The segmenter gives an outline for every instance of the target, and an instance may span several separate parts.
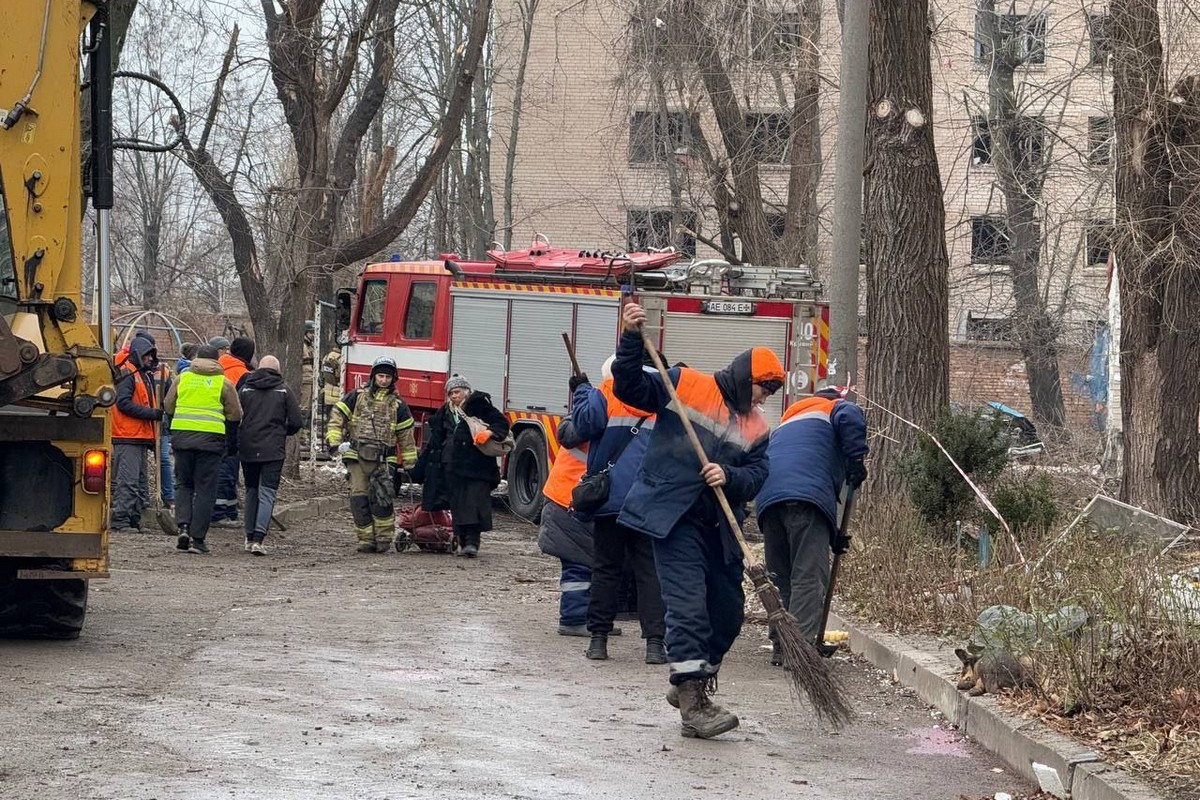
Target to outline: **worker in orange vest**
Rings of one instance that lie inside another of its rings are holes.
[[[570,418],[564,418],[556,431],[559,449],[543,490],[546,501],[543,506],[539,534],[539,547],[543,553],[560,559],[561,566],[558,634],[566,636],[589,636],[586,624],[590,597],[593,537],[592,524],[575,518],[569,511],[572,490],[586,471],[586,443],[577,434]]]
[[[240,465],[237,452],[238,437],[235,423],[226,435],[227,452],[221,467],[212,522],[212,527],[229,528],[240,528],[238,508],[238,482]],[[247,337],[237,337],[231,343],[220,336],[209,342],[220,350],[222,342],[226,347],[217,360],[224,370],[225,377],[239,390],[242,379],[252,371],[252,363],[255,351],[255,342]]]
[[[147,457],[156,442],[155,426],[164,416],[157,398],[155,380],[157,349],[147,337],[136,336],[130,343],[128,356],[122,360],[117,388],[117,398],[112,414],[113,459],[111,529],[115,531],[140,530],[141,515],[148,500],[141,497],[141,486],[146,482]]]

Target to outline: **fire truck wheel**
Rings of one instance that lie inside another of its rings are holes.
[[[542,490],[548,475],[548,460],[545,440],[541,430],[527,427],[516,436],[514,450],[508,455],[507,464],[508,496],[511,509],[518,516],[535,522],[539,521],[543,500]]]
[[[17,639],[74,639],[78,637],[83,626],[87,607],[88,584],[86,580],[67,579],[49,580],[16,580],[17,567],[49,569],[62,568],[60,563],[33,563],[25,561],[0,563],[0,638]]]

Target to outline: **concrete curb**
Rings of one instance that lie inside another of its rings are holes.
[[[279,505],[275,510],[275,517],[289,528],[303,520],[317,515],[326,516],[340,513],[348,509],[348,497],[344,495],[334,495],[307,499]]]
[[[1128,773],[1105,764],[1099,754],[1033,720],[1026,720],[1002,710],[994,698],[987,696],[973,698],[958,690],[949,676],[959,674],[959,665],[954,659],[917,649],[902,638],[882,631],[878,627],[851,621],[835,613],[830,613],[829,628],[848,631],[851,650],[892,676],[899,683],[914,690],[922,700],[936,708],[967,735],[998,756],[1013,770],[1055,796],[1075,800],[1167,800],[1162,795]]]

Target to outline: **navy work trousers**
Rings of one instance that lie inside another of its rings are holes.
[[[671,684],[679,684],[692,679],[707,679],[717,674],[724,657],[739,634],[744,618],[743,566],[741,553],[726,544],[723,538],[730,536],[711,517],[691,511],[682,518],[666,537],[653,540],[655,562],[666,611],[666,648],[668,652]]]

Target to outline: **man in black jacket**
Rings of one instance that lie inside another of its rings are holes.
[[[259,368],[243,378],[239,393],[243,414],[239,429],[238,451],[245,482],[245,549],[257,556],[265,555],[263,544],[270,522],[279,487],[285,455],[286,438],[298,432],[302,426],[301,410],[294,394],[284,383],[277,357],[268,355],[261,358]]]

